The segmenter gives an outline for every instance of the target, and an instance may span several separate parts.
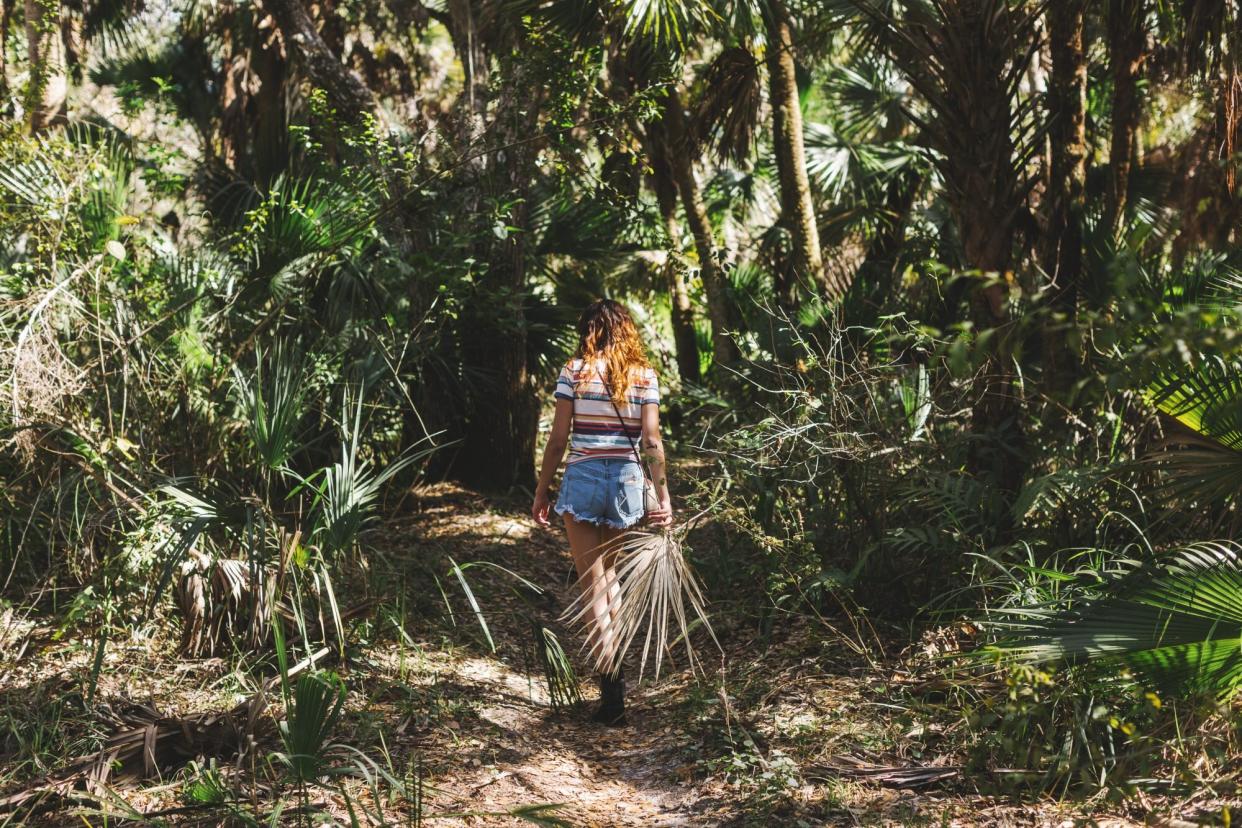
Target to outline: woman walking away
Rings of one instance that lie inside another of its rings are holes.
[[[615,674],[600,674],[601,703],[592,720],[616,727],[625,723],[624,685],[614,629],[619,607],[614,541],[645,517],[654,526],[671,524],[672,515],[659,422],[659,390],[656,372],[651,368],[629,312],[620,303],[604,299],[588,305],[578,321],[579,346],[574,357],[561,371],[556,384],[554,421],[543,459],[531,514],[539,525],[549,526],[549,490],[567,446],[570,455],[554,511],[562,516],[580,583],[587,584],[591,620],[588,642],[597,663],[617,663]],[[643,455],[647,459],[658,505],[645,509]]]

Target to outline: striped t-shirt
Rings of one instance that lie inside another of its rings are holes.
[[[641,410],[643,405],[659,403],[658,377],[652,368],[642,369],[626,390],[626,403],[614,408],[601,372],[608,372],[603,362],[596,366],[585,364],[582,359],[573,359],[560,371],[554,397],[573,401],[573,419],[568,463],[601,458],[636,459],[630,441],[637,445],[641,436]]]

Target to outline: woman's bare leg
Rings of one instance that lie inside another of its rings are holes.
[[[607,572],[605,565],[604,529],[593,524],[577,521],[568,513],[563,516],[571,551],[582,588],[587,591],[591,618],[591,630],[588,636],[588,642],[596,659],[601,661],[611,658],[611,652],[615,644],[613,640]]]
[[[601,527],[601,548],[603,552],[602,557],[605,582],[607,586],[606,598],[611,628],[616,631],[619,621],[620,599],[620,587],[616,568],[617,548],[617,539],[632,530],[626,529],[617,529],[610,527]]]

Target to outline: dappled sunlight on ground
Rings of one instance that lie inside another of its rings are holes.
[[[808,619],[791,617],[769,642],[722,614],[718,631],[727,654],[722,667],[713,651],[703,649],[710,675],[691,675],[678,652],[662,680],[631,688],[629,725],[609,730],[587,721],[596,693],[575,637],[556,621],[572,598],[572,570],[561,533],[536,528],[519,501],[494,501],[448,485],[422,487],[389,504],[393,517],[371,529],[368,567],[356,584],[339,584],[345,603],[372,600],[371,614],[354,629],[345,661],[334,651],[324,661],[348,686],[346,713],[332,734],[336,760],[347,766],[360,753],[398,780],[422,779],[427,824],[456,824],[433,817],[458,813],[470,825],[527,825],[504,812],[550,802],[571,826],[788,826],[1075,826],[1085,814],[1095,814],[1094,826],[1135,824],[1099,816],[1104,803],[1007,800],[976,795],[968,774],[952,774],[948,729],[960,727],[961,717],[952,711],[910,703],[900,688],[926,680],[914,660],[869,659]],[[276,673],[270,654],[187,659],[177,655],[175,624],[133,625],[139,632],[109,643],[91,717],[82,704],[95,647],[85,630],[61,636],[38,616],[8,611],[0,631],[0,739],[15,745],[14,728],[47,729],[41,765],[1,768],[5,791],[97,746],[109,731],[109,715],[122,715],[136,701],[167,715],[230,709]],[[532,626],[538,622],[554,629],[578,671],[584,705],[556,712],[532,655]],[[118,786],[117,795],[140,812],[176,808],[195,772],[184,766],[139,783]],[[398,795],[376,804],[365,779],[347,775],[338,782],[355,802],[378,808],[398,824],[412,817],[411,801]],[[947,771],[942,782],[895,782],[870,773],[888,768]],[[316,805],[348,825],[348,806],[337,789],[317,790]],[[221,772],[244,787],[251,769],[220,756]],[[267,699],[267,714],[280,713],[278,692]],[[477,604],[477,614],[455,572],[460,571]],[[270,729],[263,750],[280,747]],[[63,813],[52,813],[43,824],[58,825]]]

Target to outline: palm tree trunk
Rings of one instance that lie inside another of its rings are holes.
[[[506,491],[514,487],[534,489],[535,440],[538,429],[538,401],[527,364],[527,338],[524,306],[527,276],[525,235],[528,222],[524,203],[516,203],[505,220],[515,229],[508,238],[493,245],[485,274],[480,278],[479,293],[463,313],[462,352],[464,367],[476,380],[476,389],[462,431],[462,448],[455,461],[454,476],[465,484],[488,491]],[[516,186],[521,184],[521,160],[504,163],[506,177]]]
[[[664,118],[669,127],[669,160],[695,244],[700,266],[700,276],[706,296],[712,331],[713,358],[716,363],[729,364],[737,361],[738,353],[735,343],[729,335],[732,314],[711,226],[694,169],[694,160],[687,137],[686,117],[679,92],[673,87],[665,101]]]
[[[678,256],[681,247],[680,230],[676,213],[676,186],[670,180],[664,179],[656,182],[657,198],[663,219],[671,255],[665,265],[667,287],[669,292],[676,359],[681,382],[699,382],[701,378],[697,338],[694,326],[693,311],[684,271]]]
[[[55,0],[24,0],[24,23],[27,46],[27,56],[30,74],[24,101],[29,129],[33,133],[40,132],[62,116],[67,94],[67,81],[64,48],[61,32],[61,4]]]
[[[781,0],[772,0],[767,17],[768,45],[766,56],[769,84],[769,96],[772,113],[773,143],[778,171],[781,207],[781,222],[790,232],[792,240],[791,272],[778,273],[778,293],[787,308],[794,304],[798,284],[802,283],[824,292],[830,300],[838,300],[849,286],[841,280],[830,276],[825,271],[814,205],[806,169],[802,116],[797,85],[791,26],[788,11]]]
[[[473,82],[473,91],[462,105],[466,110],[464,129],[472,146],[490,138],[499,149],[485,153],[463,173],[474,179],[466,199],[469,214],[485,216],[483,204],[510,204],[503,221],[510,229],[503,239],[487,234],[476,246],[476,257],[487,265],[477,278],[477,291],[463,313],[460,333],[464,370],[475,380],[468,413],[460,427],[462,447],[455,461],[454,477],[469,485],[492,491],[506,491],[515,487],[533,489],[535,481],[535,442],[538,429],[539,400],[529,366],[527,324],[529,205],[539,145],[520,141],[530,136],[529,112],[538,111],[543,87],[528,82],[522,72],[488,73],[488,54],[479,48],[479,36],[473,30],[453,40],[468,51],[458,54]],[[464,2],[452,4],[453,13],[463,12]],[[454,17],[472,28],[474,18]]]
[[[1022,451],[1025,441],[1021,418],[1018,380],[1013,360],[1013,332],[1008,306],[1008,282],[1014,233],[1012,226],[998,226],[994,221],[996,214],[985,201],[959,207],[964,253],[971,267],[982,272],[987,282],[972,295],[972,316],[977,331],[993,334],[987,358],[977,379],[979,385],[972,411],[971,428],[976,438],[968,458],[968,467],[973,475],[982,476],[1012,497],[1021,486],[1026,471]]]
[[[1013,359],[1015,339],[1008,302],[1017,214],[1022,204],[1012,131],[1012,101],[1008,82],[1012,45],[996,36],[998,11],[1007,8],[1003,0],[962,0],[955,4],[946,4],[951,50],[944,60],[963,69],[946,77],[944,107],[938,113],[934,131],[944,157],[941,165],[961,238],[966,266],[980,272],[980,281],[971,298],[975,330],[990,337],[972,414],[973,441],[967,468],[1011,496],[1017,493],[1025,474],[1024,441],[1018,383]]]
[[[1107,21],[1109,58],[1113,80],[1112,109],[1112,134],[1110,152],[1110,176],[1104,214],[1104,226],[1114,235],[1122,223],[1127,204],[1129,181],[1134,162],[1136,138],[1141,116],[1141,103],[1138,86],[1146,56],[1145,0],[1110,0]]]
[[[670,254],[665,265],[665,273],[670,302],[675,353],[679,376],[682,382],[700,382],[701,376],[697,339],[694,327],[693,310],[684,270],[680,263],[681,231],[677,216],[678,190],[669,161],[669,150],[661,124],[654,124],[642,131],[652,169],[651,181],[664,224],[666,239]]]
[[[1084,47],[1084,21],[1086,0],[1069,0],[1051,4],[1048,11],[1052,77],[1047,97],[1052,123],[1047,225],[1043,234],[1040,262],[1051,280],[1050,307],[1069,324],[1074,323],[1083,265],[1083,220],[1086,173],[1086,115],[1087,59]],[[1052,388],[1065,388],[1073,377],[1065,334],[1050,327],[1044,333],[1044,371]]]

